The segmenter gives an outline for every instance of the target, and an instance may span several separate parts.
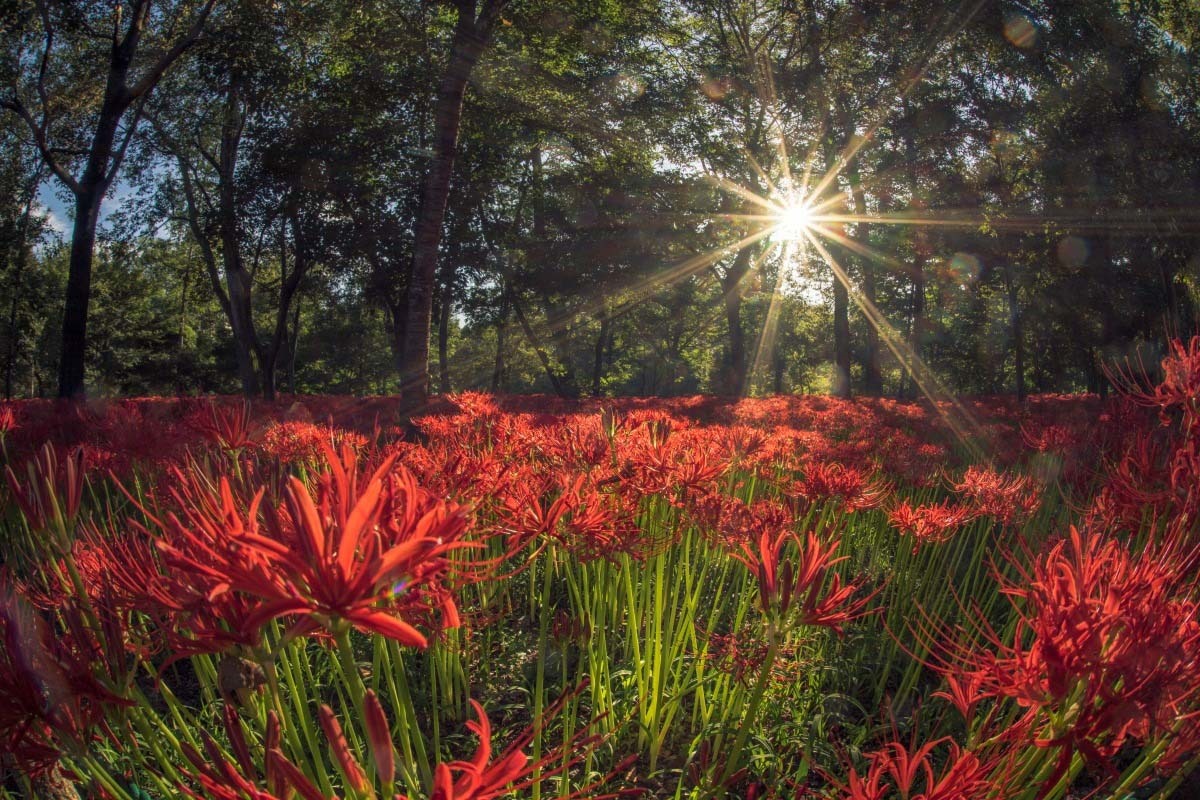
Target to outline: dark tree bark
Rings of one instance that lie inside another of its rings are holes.
[[[235,354],[243,395],[248,398],[255,396],[261,387],[255,367],[256,355],[262,374],[262,388],[268,397],[273,396],[272,365],[264,362],[252,312],[252,279],[242,255],[235,173],[245,119],[245,111],[236,79],[231,79],[226,90],[226,99],[218,160],[218,187],[217,220],[228,301],[228,314],[234,338]]]
[[[729,347],[723,383],[723,393],[730,396],[738,396],[746,389],[746,357],[745,334],[741,318],[742,296],[745,281],[753,263],[754,249],[748,246],[738,252],[728,270],[721,278]]]
[[[611,319],[607,305],[602,302],[598,315],[600,326],[593,353],[592,385],[592,395],[596,397],[600,396],[604,369],[605,346],[610,337]]]
[[[292,210],[281,225],[279,236],[280,284],[275,323],[271,339],[267,345],[259,348],[264,397],[269,400],[275,399],[277,390],[277,367],[280,355],[288,342],[288,321],[290,310],[301,284],[311,265],[312,257],[302,225],[297,214]],[[291,227],[293,239],[292,271],[287,270],[287,246],[285,225]],[[294,362],[291,366],[292,379],[294,384]],[[291,352],[294,361],[294,345]]]
[[[882,382],[879,333],[875,323],[869,315],[864,315],[864,333],[865,345],[863,353],[863,390],[869,397],[882,395]],[[860,253],[857,258],[862,276],[862,291],[863,299],[868,308],[877,309],[876,271],[870,257]],[[845,170],[855,207],[854,213],[864,217],[868,215],[866,197],[856,160]],[[864,222],[857,222],[855,226],[854,239],[863,247],[870,247],[870,226]],[[848,131],[847,139],[853,135],[853,131]]]
[[[439,379],[439,393],[448,394],[451,390],[448,351],[449,329],[449,322],[452,299],[452,291],[450,280],[447,276],[442,282],[439,290],[438,327],[438,357]]]
[[[216,0],[205,2],[182,34],[131,87],[128,81],[146,27],[151,18],[152,0],[136,0],[128,5],[128,27],[121,31],[121,15],[117,14],[107,66],[105,84],[86,154],[82,173],[77,177],[69,173],[49,139],[51,119],[46,81],[58,31],[48,6],[40,6],[45,42],[39,65],[37,86],[41,111],[39,120],[15,91],[1,103],[27,123],[44,162],[75,196],[75,211],[64,308],[58,392],[60,397],[75,398],[84,395],[88,316],[96,232],[104,196],[113,183],[142,115],[144,104],[168,68],[199,38]]]
[[[491,382],[491,391],[495,393],[501,390],[503,383],[503,376],[505,369],[505,358],[507,319],[509,314],[509,299],[507,281],[502,288],[501,303],[500,311],[496,323],[496,334],[497,338],[496,351]]]
[[[1024,360],[1024,349],[1022,316],[1019,304],[1019,294],[1011,263],[1006,261],[1003,270],[1004,281],[1008,300],[1011,336],[1013,341],[1015,393],[1019,401],[1024,401],[1026,394]]]
[[[400,376],[400,413],[407,416],[427,405],[429,389],[428,357],[434,283],[439,249],[455,160],[466,86],[475,65],[486,48],[493,29],[508,0],[484,0],[480,9],[476,0],[456,0],[458,15],[448,61],[440,83],[434,116],[434,155],[423,184],[420,208],[415,226],[413,255],[402,318]]]
[[[850,377],[851,373],[851,355],[849,317],[849,289],[835,273],[833,280],[833,329],[834,351],[834,372],[830,391],[835,397],[850,398],[852,394]],[[836,145],[831,135],[827,135],[822,142],[827,170],[834,169],[837,159]]]
[[[832,395],[843,398],[850,398],[852,394],[850,378],[851,355],[848,307],[849,299],[847,287],[835,276],[833,284],[834,306],[834,331],[835,371],[832,384]]]

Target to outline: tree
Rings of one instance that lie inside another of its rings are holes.
[[[162,77],[200,37],[217,0],[185,1],[161,8],[151,0],[133,0],[129,2],[77,4],[38,2],[35,9],[24,3],[20,14],[37,19],[36,25],[23,18],[19,37],[13,37],[4,68],[7,90],[1,104],[23,120],[48,168],[75,197],[75,209],[64,314],[58,391],[60,397],[75,397],[84,394],[88,312],[91,290],[94,244],[103,200],[115,180],[138,127],[146,103]]]
[[[401,361],[399,365],[402,413],[410,413],[427,405],[429,388],[428,354],[435,276],[446,208],[456,155],[465,91],[473,69],[486,48],[508,0],[454,0],[456,20],[448,58],[439,86],[434,109],[433,155],[423,183],[418,215],[415,222],[412,264],[406,290]]]

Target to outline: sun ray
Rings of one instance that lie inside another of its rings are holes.
[[[765,319],[759,335],[754,357],[746,373],[746,386],[742,392],[747,395],[755,375],[759,372],[765,360],[774,349],[778,331],[778,320],[788,273],[781,268],[774,284]],[[782,251],[782,260],[786,263],[796,248],[797,242],[787,241],[779,245]]]
[[[982,457],[981,442],[986,440],[981,428],[961,402],[945,389],[936,376],[887,321],[875,305],[858,290],[843,267],[812,232],[806,232],[807,240],[830,267],[836,279],[841,282],[864,317],[880,334],[881,338],[900,364],[907,368],[915,384],[959,441],[975,457]],[[946,408],[949,404],[956,413],[950,413]]]

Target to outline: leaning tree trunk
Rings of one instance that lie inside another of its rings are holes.
[[[434,157],[425,178],[415,230],[411,274],[406,290],[403,323],[403,345],[400,365],[400,413],[407,416],[427,405],[429,390],[428,357],[435,274],[456,153],[466,87],[473,68],[485,49],[493,27],[507,0],[487,0],[477,19],[474,0],[459,0],[457,20],[448,63],[439,87],[434,120]]]

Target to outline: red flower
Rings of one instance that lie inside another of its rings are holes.
[[[886,496],[887,488],[881,483],[867,479],[859,470],[836,463],[812,462],[806,468],[803,480],[796,482],[790,492],[793,496],[800,497],[812,503],[819,503],[837,499],[849,511],[864,510],[878,506]]]
[[[440,582],[450,569],[447,553],[471,545],[460,540],[466,529],[466,518],[454,504],[438,502],[418,487],[408,471],[394,468],[390,458],[361,487],[353,453],[345,447],[341,458],[326,450],[327,471],[319,477],[315,500],[303,483],[293,477],[284,491],[283,510],[266,509],[264,530],[260,530],[258,512],[264,494],[260,490],[244,515],[236,508],[227,482],[222,478],[219,512],[185,503],[183,520],[171,514],[159,544],[169,567],[186,574],[213,599],[233,591],[260,601],[245,626],[252,630],[277,617],[300,614],[321,626],[336,626],[341,619],[362,630],[387,636],[414,647],[426,647],[426,640],[405,617],[425,616],[438,605],[448,626],[457,627],[457,612],[450,593]]]
[[[244,401],[231,407],[210,402],[206,411],[196,415],[192,422],[193,426],[212,442],[227,451],[238,452],[253,444],[252,427],[252,410],[249,401]]]
[[[865,776],[852,767],[845,784],[839,787],[843,800],[882,800],[889,797],[897,797],[906,800],[974,800],[981,797],[1004,796],[997,778],[991,776],[997,765],[990,759],[981,759],[974,753],[964,750],[946,737],[918,746],[915,741],[906,746],[899,742],[890,742],[867,756],[870,763]],[[933,755],[937,746],[948,742],[948,751],[940,773],[935,770]]]
[[[127,703],[104,686],[92,672],[102,657],[95,642],[81,640],[82,626],[75,625],[63,635],[52,632],[46,622],[14,590],[6,572],[0,572],[0,693],[0,749],[11,754],[17,766],[32,777],[53,769],[63,743],[85,746],[91,738],[91,730],[102,721],[107,707]],[[114,656],[124,663],[122,651]]]
[[[798,601],[799,611],[795,623],[830,628],[840,634],[845,624],[863,615],[870,597],[852,599],[858,587],[852,583],[842,586],[841,577],[836,573],[825,583],[831,567],[844,559],[832,558],[839,542],[823,546],[811,530],[803,543],[795,533],[784,531],[773,536],[764,531],[760,536],[756,549],[747,544],[743,545],[743,553],[733,555],[751,570],[757,579],[761,609],[768,620],[783,625],[791,623],[790,613],[794,601]],[[783,555],[789,543],[795,543],[799,551],[795,561]]]
[[[23,514],[29,527],[36,531],[49,531],[55,533],[55,542],[60,549],[60,555],[68,552],[73,531],[69,529],[78,514],[82,498],[86,473],[86,464],[82,448],[76,448],[60,467],[53,444],[46,443],[38,453],[26,463],[26,479],[21,481],[11,467],[6,467],[6,475],[13,499]]]
[[[1039,489],[1029,477],[1020,475],[1002,474],[986,467],[972,466],[967,469],[962,478],[954,487],[956,491],[965,496],[975,514],[992,517],[1006,524],[1023,522],[1034,514],[1040,505]]]
[[[948,540],[958,528],[971,518],[971,510],[949,502],[914,507],[906,501],[901,501],[888,514],[889,523],[902,533],[914,539],[914,552],[921,543],[940,543]]]
[[[1061,748],[1060,769],[1046,785],[1056,782],[1076,751],[1095,764],[1107,765],[1128,739],[1144,741],[1167,732],[1195,712],[1200,686],[1194,677],[1200,660],[1200,607],[1169,554],[1151,549],[1135,560],[1117,540],[1097,535],[1085,536],[1072,528],[1069,537],[1055,545],[1020,583],[1005,581],[1004,589],[1019,617],[1008,642],[986,626],[980,628],[987,645],[968,649],[950,647],[949,656],[986,696],[1008,697],[1029,710],[1018,728],[1032,730],[1036,746]]]

